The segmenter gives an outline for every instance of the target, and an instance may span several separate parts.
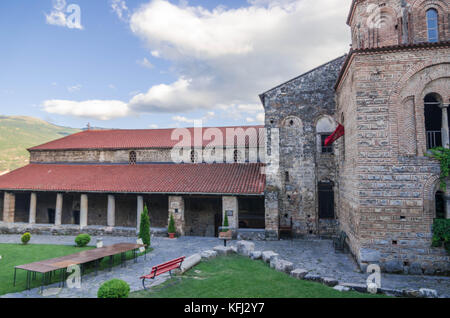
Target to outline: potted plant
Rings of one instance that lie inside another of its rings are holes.
[[[168,228],[169,239],[170,238],[172,239],[175,238],[176,229],[175,228],[175,224],[173,216],[171,213]]]
[[[232,237],[232,232],[230,228],[229,230],[229,223],[227,214],[225,214],[225,216],[222,229],[220,233],[219,234],[219,238],[226,239],[231,239]]]

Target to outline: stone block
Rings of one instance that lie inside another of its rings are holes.
[[[217,246],[212,249],[217,252],[218,255],[229,255],[233,253],[234,252],[232,248],[233,247],[225,246]]]
[[[339,284],[338,280],[337,280],[333,278],[327,277],[323,277],[321,281],[322,281],[322,283],[328,286],[333,287]]]
[[[292,270],[290,274],[293,277],[298,279],[302,279],[307,275],[308,271],[304,269],[298,268],[293,270]]]
[[[238,241],[237,244],[237,253],[241,255],[248,256],[249,256],[252,251],[254,251],[255,246],[254,243],[247,241]]]
[[[322,279],[320,275],[318,275],[309,273],[305,275],[304,278],[306,280],[318,282],[321,282],[321,278]]]
[[[264,262],[269,263],[270,263],[271,259],[271,258],[279,256],[278,255],[278,254],[272,251],[263,251],[262,254],[262,258]]]
[[[346,286],[338,285],[334,286],[333,289],[334,289],[341,292],[345,292],[350,291],[350,288]]]
[[[206,250],[208,251],[204,251],[201,253],[201,257],[204,259],[208,259],[216,257],[218,253],[216,251],[210,250]]]
[[[288,261],[276,258],[275,257],[271,263],[271,268],[273,262],[274,266],[275,270],[289,274],[293,269],[293,263]]]
[[[420,296],[424,298],[438,298],[438,294],[436,290],[432,289],[424,288],[420,288],[419,291]]]
[[[250,258],[254,260],[257,260],[262,258],[262,252],[260,251],[252,251],[250,254]]]

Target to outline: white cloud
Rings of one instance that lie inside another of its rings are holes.
[[[151,87],[147,93],[141,93],[135,96],[131,99],[129,104],[132,109],[139,112],[164,113],[173,113],[187,110],[211,108],[215,99],[208,91],[201,91],[192,87],[192,80],[190,79],[181,78],[171,84],[162,84]]]
[[[111,2],[111,6],[112,10],[116,13],[120,20],[124,21],[128,21],[130,16],[130,13],[125,1],[123,0],[112,0]]]
[[[79,6],[74,4],[67,5],[65,0],[53,0],[53,5],[52,10],[49,14],[45,14],[46,18],[46,23],[52,25],[70,28],[71,29],[83,29],[83,26],[81,24],[81,11]]]
[[[61,100],[49,100],[42,102],[43,110],[51,114],[66,115],[87,118],[92,118],[100,120],[109,120],[115,118],[125,117],[131,115],[131,112],[126,103],[114,100],[90,100],[78,102],[77,101]]]
[[[150,127],[149,128],[153,129],[157,129],[160,127],[156,124],[152,124],[148,126]]]
[[[137,63],[142,66],[146,68],[152,69],[153,67],[154,69],[154,65],[146,58],[141,59],[143,60],[138,60]]]
[[[239,111],[254,114],[263,110],[254,105],[260,105],[258,95],[268,89],[347,52],[350,41],[345,19],[350,5],[343,5],[341,0],[253,0],[245,7],[234,9],[219,7],[212,10],[187,4],[177,5],[165,0],[153,0],[137,9],[130,19],[130,29],[146,43],[152,56],[163,58],[172,63],[173,70],[179,77],[178,81],[169,85],[157,85],[151,88],[148,93],[135,98],[129,106],[139,112],[171,112],[195,110],[200,108],[217,109],[222,105],[231,108],[235,105],[241,105]]]
[[[150,87],[147,92],[132,92],[130,102],[115,101],[119,106],[120,112],[115,111],[113,117],[121,114],[126,117],[131,113],[179,113],[186,114],[192,111],[219,111],[221,117],[238,121],[254,120],[254,122],[263,123],[264,115],[258,94],[347,52],[350,41],[348,28],[345,23],[350,3],[343,5],[342,0],[249,0],[247,6],[235,9],[220,7],[210,10],[197,6],[191,6],[186,2],[177,5],[164,0],[152,0],[140,7],[132,14],[129,20],[131,30],[145,43],[151,56],[164,59],[171,63],[170,71],[178,77],[171,83],[163,83]],[[126,4],[119,1],[113,1],[122,14]],[[190,118],[179,116],[178,122],[193,122]],[[77,116],[80,112],[84,116],[88,111],[76,112],[74,108],[70,114]],[[75,103],[73,108],[81,107],[85,104]],[[109,101],[101,101],[106,105]],[[145,63],[148,59],[140,60]]]

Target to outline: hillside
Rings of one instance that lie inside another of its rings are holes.
[[[37,118],[22,116],[0,116],[0,174],[6,170],[12,170],[28,164],[29,155],[26,149],[49,141],[54,140],[73,133],[80,131],[72,128],[57,126]]]

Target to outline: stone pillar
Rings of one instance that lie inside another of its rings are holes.
[[[278,191],[274,190],[275,191],[266,190],[265,195],[265,221],[266,239],[271,240],[277,240],[279,237],[279,208],[278,195]]]
[[[107,217],[107,226],[112,228],[113,227],[115,226],[115,199],[114,195],[108,195]]]
[[[62,223],[62,218],[63,200],[63,194],[61,193],[57,193],[56,201],[55,216],[55,224],[56,226],[60,226]]]
[[[81,195],[80,204],[80,227],[82,228],[87,226],[88,222],[88,198],[87,194],[83,194]]]
[[[450,184],[449,180],[446,180],[446,190],[444,195],[444,199],[445,217],[446,219],[450,219]]]
[[[182,236],[185,235],[185,219],[184,215],[185,209],[184,198],[180,196],[169,196],[169,219],[168,223],[170,220],[170,215],[173,215],[175,223],[175,227],[178,235]]]
[[[144,209],[144,203],[143,196],[137,196],[137,217],[136,232],[139,233],[140,229],[140,227],[141,215]]]
[[[37,198],[37,194],[35,193],[31,193],[30,198],[29,218],[29,223],[31,224],[35,224],[36,222],[36,216]]]
[[[442,138],[442,144],[444,148],[449,148],[449,134],[448,117],[448,113],[447,108],[448,110],[448,105],[443,105],[442,108],[442,126],[441,130]]]
[[[3,216],[3,221],[6,223],[14,223],[15,213],[15,193],[5,192],[4,195]]]
[[[222,200],[223,220],[225,220],[225,215],[228,215],[228,218],[229,226],[235,230],[239,229],[239,219],[238,202],[238,198],[235,196],[224,196],[223,195]]]

